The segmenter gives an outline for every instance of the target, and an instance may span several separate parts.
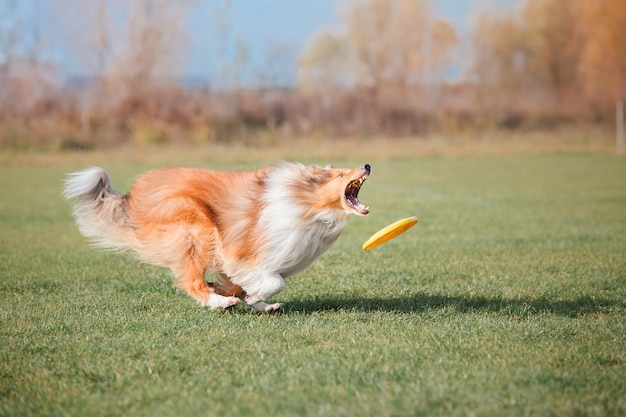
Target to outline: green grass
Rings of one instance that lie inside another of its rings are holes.
[[[434,156],[333,160],[336,165],[373,164],[373,175],[361,192],[361,200],[372,208],[371,216],[354,219],[333,248],[308,270],[287,280],[286,289],[273,299],[287,304],[284,315],[257,315],[242,307],[225,313],[206,310],[172,287],[168,271],[136,262],[131,256],[93,251],[87,246],[72,223],[69,205],[59,197],[64,174],[93,163],[107,167],[118,190],[126,191],[135,175],[164,162],[112,162],[87,155],[65,161],[4,164],[0,169],[0,395],[0,416],[246,416],[250,415],[301,416],[502,415],[613,416],[626,415],[626,158],[607,154],[561,153],[557,154],[448,157]],[[404,235],[365,253],[360,245],[380,227],[408,215],[418,215],[420,223]],[[260,164],[251,158],[228,164],[205,160],[194,165],[243,168]]]

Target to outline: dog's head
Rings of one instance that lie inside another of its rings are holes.
[[[359,201],[358,196],[361,186],[370,177],[371,169],[369,163],[353,169],[345,169],[337,168],[329,164],[325,167],[312,166],[307,169],[306,177],[298,186],[298,193],[303,202],[308,205],[314,210],[324,210],[328,209],[341,210],[346,213],[363,216],[369,214],[369,208]]]

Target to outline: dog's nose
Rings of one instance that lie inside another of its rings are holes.
[[[371,169],[371,168],[370,164],[364,164],[361,168],[369,173],[370,173]]]

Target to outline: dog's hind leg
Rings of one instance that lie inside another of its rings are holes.
[[[187,260],[179,273],[175,274],[181,278],[178,282],[178,286],[199,302],[203,306],[209,307],[211,309],[225,309],[235,305],[240,301],[239,297],[222,295],[218,294],[214,287],[209,285],[205,280],[205,276],[206,266],[202,259],[198,259],[192,255]]]
[[[211,309],[225,309],[235,305],[241,300],[237,297],[231,296],[224,296],[219,294],[205,281],[204,270],[191,268],[184,272],[182,278],[179,282],[179,286],[186,291],[189,295],[195,299],[203,306],[209,307]]]
[[[243,289],[238,285],[234,284],[226,275],[222,273],[217,273],[217,279],[210,286],[214,289],[217,294],[225,296],[232,296],[237,297],[241,299],[245,296]]]

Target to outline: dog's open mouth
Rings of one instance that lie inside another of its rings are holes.
[[[367,215],[369,212],[369,208],[361,203],[358,199],[358,194],[362,185],[368,178],[368,173],[357,179],[350,182],[347,186],[345,192],[345,198],[348,206],[352,208],[357,214],[363,215]]]

